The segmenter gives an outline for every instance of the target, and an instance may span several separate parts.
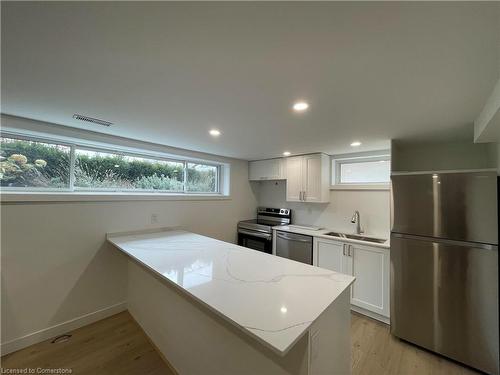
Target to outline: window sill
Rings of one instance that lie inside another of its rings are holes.
[[[137,193],[115,192],[39,192],[1,191],[0,198],[2,203],[33,202],[86,202],[129,201],[194,201],[217,200],[228,200],[232,198],[229,195],[215,194],[186,194],[152,193]]]
[[[332,185],[330,186],[330,190],[390,190],[390,184],[356,184],[348,185],[350,184],[346,184],[344,185]]]

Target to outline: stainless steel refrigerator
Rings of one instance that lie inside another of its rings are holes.
[[[495,172],[470,172],[466,173],[431,173],[399,175],[392,175],[393,202],[391,244],[391,331],[393,335],[488,373],[499,374],[499,319],[498,296],[498,229],[497,176]]]

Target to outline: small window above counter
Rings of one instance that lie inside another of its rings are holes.
[[[331,190],[390,190],[390,165],[391,161],[390,150],[377,151],[336,155],[332,155],[331,176]]]

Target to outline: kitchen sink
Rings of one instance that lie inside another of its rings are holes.
[[[333,232],[327,232],[329,233],[325,233],[325,235],[330,236],[345,238],[345,234],[341,233]]]
[[[334,237],[343,238],[353,239],[357,240],[370,242],[377,243],[385,243],[387,239],[382,239],[364,236],[363,235],[349,234],[334,232],[327,232],[329,233],[325,233],[325,235]]]

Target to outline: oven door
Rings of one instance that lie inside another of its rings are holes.
[[[264,252],[270,254],[272,253],[272,234],[255,231],[248,230],[239,228],[238,231],[238,245]]]

